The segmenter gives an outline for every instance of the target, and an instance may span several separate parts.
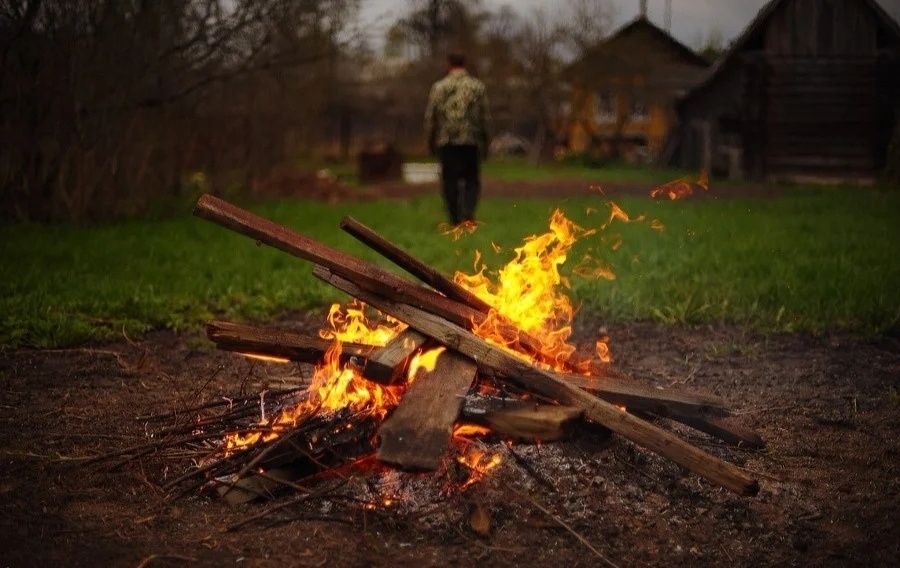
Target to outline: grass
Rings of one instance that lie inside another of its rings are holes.
[[[505,181],[539,181],[556,179],[579,180],[589,183],[606,182],[638,182],[660,184],[691,174],[677,170],[630,166],[622,164],[612,164],[601,167],[590,167],[582,164],[566,161],[548,164],[544,163],[536,164],[524,158],[493,158],[483,163],[482,167],[485,176]],[[696,177],[695,171],[692,177]]]
[[[617,276],[613,281],[572,278],[572,291],[578,303],[609,321],[648,319],[663,322],[735,322],[771,330],[820,330],[837,326],[875,333],[897,326],[900,319],[900,263],[899,193],[877,189],[801,189],[777,200],[724,199],[689,202],[659,202],[633,197],[618,202],[633,216],[642,213],[664,225],[664,231],[650,230],[648,222],[624,224],[614,220],[608,230],[577,245],[571,257],[577,260],[590,249],[612,267]],[[4,275],[0,282],[0,344],[5,348],[67,346],[107,337],[162,328],[181,330],[198,326],[206,318],[266,319],[294,310],[319,309],[342,296],[313,278],[308,264],[196,218],[185,216],[165,221],[136,221],[94,228],[26,225],[0,227],[0,257]],[[443,271],[470,270],[475,249],[481,250],[491,267],[505,262],[524,235],[544,231],[555,202],[540,199],[486,200],[481,207],[482,228],[454,243],[435,229],[445,216],[437,196],[414,200],[334,205],[284,200],[255,208],[259,213],[337,247],[390,266],[337,228],[342,215],[351,214]],[[583,197],[558,203],[574,220],[587,226],[601,225],[606,210],[600,197]],[[613,252],[611,245],[620,235],[623,245]],[[587,207],[598,207],[600,212],[588,215]],[[495,254],[492,241],[505,249]]]

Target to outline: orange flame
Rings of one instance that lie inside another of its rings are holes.
[[[291,363],[290,359],[282,357],[266,355],[248,352],[236,352],[240,355],[244,356],[248,358],[254,359],[266,362],[277,363]]]
[[[465,453],[457,458],[458,462],[467,467],[470,471],[469,477],[460,488],[464,489],[478,482],[482,479],[491,471],[501,464],[502,460],[500,454],[490,454],[484,451],[470,447]]]
[[[457,241],[465,234],[472,234],[478,229],[478,223],[474,221],[468,221],[468,220],[456,225],[452,225],[448,223],[443,223],[439,224],[438,228],[444,236],[450,236],[453,241]]]
[[[457,424],[455,427],[452,435],[454,438],[459,437],[463,438],[468,437],[484,436],[490,433],[489,428],[474,424]]]
[[[654,198],[667,197],[671,200],[683,199],[693,195],[694,191],[689,177],[684,177],[661,185],[650,191],[650,196]],[[709,184],[708,176],[706,171],[702,171],[694,184],[704,190],[708,190]]]
[[[328,327],[320,331],[321,337],[334,340],[334,344],[328,349],[321,364],[316,367],[309,389],[307,399],[270,420],[261,422],[271,432],[250,434],[245,436],[234,434],[226,436],[224,447],[226,456],[236,449],[276,439],[283,432],[318,411],[331,412],[347,408],[356,412],[372,414],[382,418],[398,403],[401,387],[386,387],[367,381],[354,366],[341,364],[340,357],[344,341],[383,345],[405,328],[404,324],[390,318],[385,318],[386,323],[374,323],[365,315],[365,304],[354,300],[343,309],[338,303],[332,306],[327,317]]]

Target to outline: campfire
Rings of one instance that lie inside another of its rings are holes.
[[[349,216],[340,223],[344,230],[429,286],[423,286],[253,214],[208,194],[198,201],[194,214],[314,264],[314,275],[353,297],[345,307],[333,306],[318,337],[281,330],[220,321],[208,322],[207,336],[218,348],[262,360],[313,364],[315,369],[307,385],[210,403],[180,412],[189,418],[158,432],[159,446],[202,449],[188,471],[166,483],[166,488],[182,495],[211,487],[234,503],[274,495],[278,489],[297,491],[301,500],[315,494],[316,481],[364,471],[447,472],[455,468],[463,473],[449,477],[460,491],[475,483],[506,459],[477,442],[482,437],[520,442],[553,441],[579,430],[610,431],[671,460],[716,485],[742,496],[756,495],[759,484],[748,473],[688,443],[660,425],[666,420],[675,421],[737,446],[762,447],[760,436],[727,422],[728,408],[718,396],[647,387],[613,369],[605,336],[598,339],[592,353],[581,352],[569,341],[575,309],[564,291],[569,283],[559,270],[576,241],[597,231],[578,226],[556,210],[547,233],[526,238],[513,259],[492,278],[478,258],[475,274],[447,277]],[[572,272],[612,279],[607,267],[587,256]],[[613,204],[610,221],[628,216]],[[117,453],[132,458],[142,452],[133,448]],[[380,503],[366,503],[368,507],[389,505],[389,496]]]

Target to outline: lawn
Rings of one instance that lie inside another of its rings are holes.
[[[646,214],[646,221],[627,224],[615,221],[606,229],[578,244],[570,258],[579,259],[589,250],[605,260],[617,275],[613,281],[572,278],[572,294],[581,305],[611,321],[647,319],[665,322],[735,322],[767,330],[820,330],[837,326],[875,333],[897,326],[900,319],[900,265],[895,258],[900,246],[900,194],[881,189],[798,189],[779,199],[731,199],[661,202],[631,196],[618,202],[633,217]],[[259,248],[246,238],[186,214],[167,221],[136,221],[100,227],[18,225],[0,227],[0,252],[4,276],[0,282],[0,343],[4,348],[68,346],[125,333],[135,335],[150,329],[193,329],[208,317],[267,319],[297,310],[318,309],[342,296],[311,276],[310,264],[265,247]],[[543,199],[489,199],[481,205],[479,230],[454,242],[436,230],[444,215],[438,198],[333,205],[285,200],[256,207],[258,213],[347,251],[390,266],[337,228],[340,218],[348,213],[384,234],[419,257],[445,271],[470,270],[477,248],[492,267],[504,263],[524,236],[545,230],[550,213],[558,204],[574,221],[595,228],[608,219],[606,202],[600,196],[569,199],[559,203]],[[654,219],[665,228],[660,231],[649,227]],[[621,247],[611,250],[621,236]],[[494,253],[492,242],[503,248]]]

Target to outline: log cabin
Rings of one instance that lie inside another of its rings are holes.
[[[736,40],[708,76],[677,103],[679,121],[659,158],[663,165],[704,170],[734,178],[804,181],[873,181],[885,166],[888,146],[900,115],[900,26],[873,0],[771,0]]]

